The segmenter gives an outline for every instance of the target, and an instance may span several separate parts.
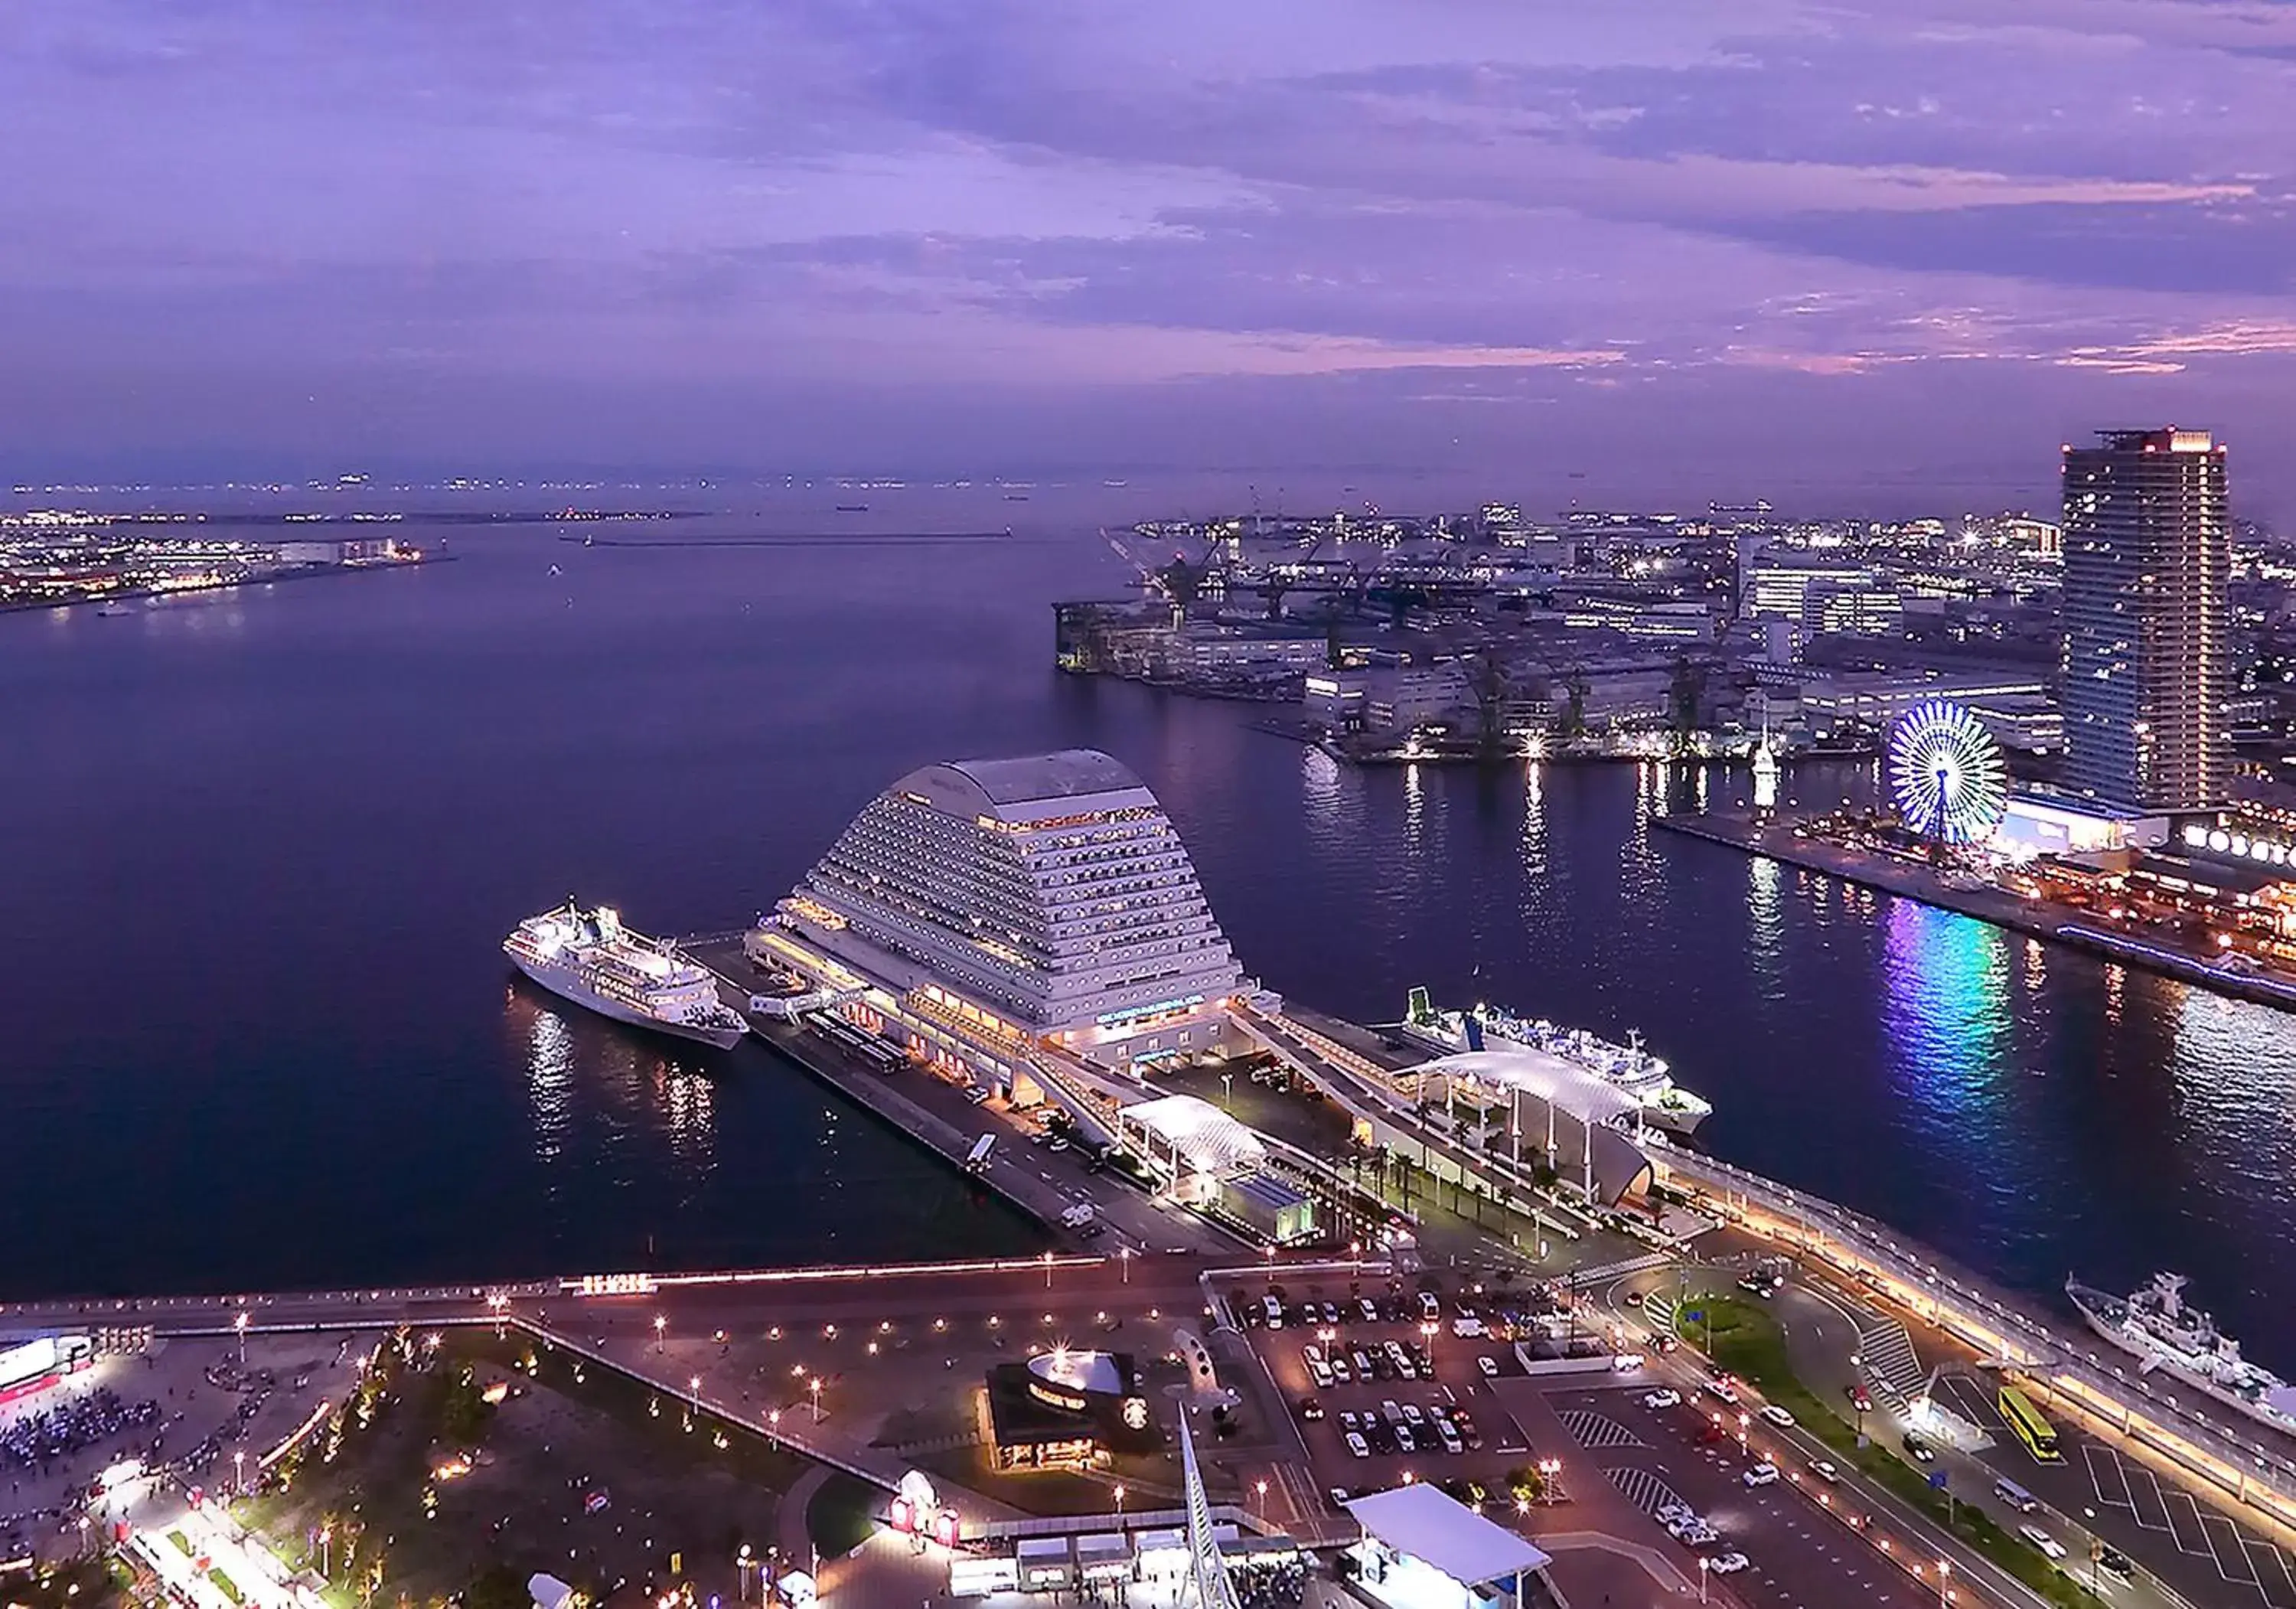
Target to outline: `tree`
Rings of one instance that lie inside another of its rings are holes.
[[[1566,674],[1566,703],[1560,720],[1562,734],[1566,743],[1583,735],[1586,727],[1586,703],[1590,691],[1583,671],[1575,668]]]
[[[1685,739],[1697,727],[1705,689],[1705,667],[1693,662],[1687,655],[1680,655],[1676,660],[1669,694],[1669,713],[1671,727],[1677,738]]]
[[[1478,753],[1486,759],[1497,755],[1504,739],[1502,726],[1505,707],[1513,687],[1509,669],[1495,651],[1488,649],[1475,656],[1469,669],[1468,686],[1476,702]]]
[[[463,1593],[463,1609],[529,1609],[531,1600],[526,1580],[518,1571],[509,1565],[498,1564],[488,1568],[474,1578]]]

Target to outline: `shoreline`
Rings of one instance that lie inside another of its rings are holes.
[[[1653,816],[1654,827],[1889,893],[2243,1001],[2296,1012],[2296,981],[2267,973],[2231,973],[2208,957],[2100,928],[2093,914],[2068,907],[2045,905],[1990,888],[1956,889],[1924,867],[1861,854],[1795,834],[1789,821],[1764,825],[1737,817],[1697,814]]]
[[[31,612],[54,609],[78,609],[133,600],[147,601],[207,596],[276,583],[408,570],[455,561],[459,554],[440,553],[378,563],[306,565],[241,579],[181,587],[135,587],[70,598],[0,603],[0,613]]]

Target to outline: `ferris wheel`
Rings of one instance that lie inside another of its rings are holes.
[[[1985,727],[1965,708],[1943,700],[1931,700],[1914,708],[1891,728],[1887,745],[1888,772],[1893,797],[1906,825],[1924,835],[1955,844],[1976,843],[1988,837],[2005,815],[2005,770],[1999,747]]]

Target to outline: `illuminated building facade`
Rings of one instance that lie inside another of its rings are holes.
[[[1073,1350],[1060,1347],[1021,1362],[995,1366],[987,1374],[983,1399],[988,1441],[1001,1469],[1086,1469],[1107,1465],[1111,1452],[1142,1453],[1155,1448],[1158,1439],[1133,1359],[1129,1354]]]
[[[1028,758],[935,764],[908,774],[868,805],[779,908],[783,924],[813,947],[890,997],[984,1046],[1048,1046],[1113,1066],[1221,1048],[1230,1035],[1225,1007],[1246,985],[1173,824],[1141,779],[1105,753],[1080,749]]]
[[[2226,699],[2232,688],[2229,528],[2226,453],[2204,431],[2104,431],[2097,447],[2065,449],[2063,463],[2063,694],[2066,791],[2114,808],[2146,812],[2197,809],[2222,804],[2229,793],[2231,762]]]

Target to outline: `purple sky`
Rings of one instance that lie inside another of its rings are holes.
[[[2296,410],[2296,6],[2276,0],[15,0],[0,67],[0,471],[21,477],[86,468],[620,465],[899,472],[1304,466],[1483,481],[1538,501],[1571,471],[1607,491],[1890,506],[2045,494],[2059,441],[2107,423],[2210,424],[2230,440],[2243,505],[2296,513],[2296,471],[2281,468]]]

